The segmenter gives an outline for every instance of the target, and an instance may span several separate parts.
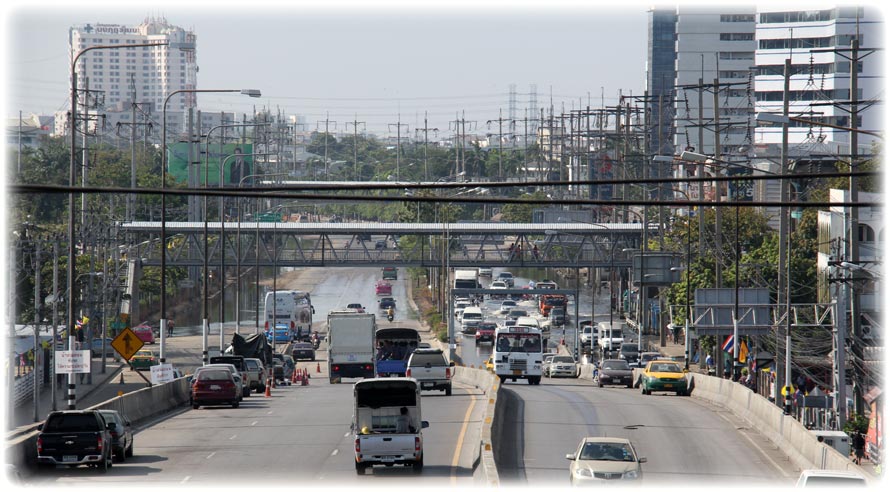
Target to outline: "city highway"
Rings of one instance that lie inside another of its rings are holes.
[[[487,401],[480,390],[457,384],[451,398],[440,392],[423,392],[423,416],[431,425],[424,431],[425,467],[419,478],[403,467],[378,468],[364,477],[356,476],[353,463],[353,443],[349,427],[352,413],[352,384],[329,384],[325,373],[326,345],[317,356],[322,373],[315,373],[316,363],[299,362],[313,373],[309,386],[287,386],[274,389],[271,398],[253,394],[238,407],[183,408],[139,431],[136,436],[135,457],[101,475],[94,470],[58,468],[37,476],[37,484],[130,484],[170,486],[224,484],[280,484],[307,483],[329,486],[345,483],[402,484],[422,480],[431,485],[452,486],[482,485],[481,478],[472,471],[479,444],[479,431]],[[544,379],[540,386],[506,382],[498,402],[508,406],[502,442],[496,443],[502,484],[568,485],[568,462],[564,455],[574,451],[582,436],[602,435],[629,437],[648,462],[643,465],[645,484],[792,484],[797,475],[785,456],[760,435],[723,409],[710,406],[697,399],[658,394],[644,397],[636,389],[598,388],[585,379]],[[356,302],[377,313],[374,285],[381,275],[378,268],[360,269],[308,269],[300,273],[299,282],[281,285],[277,288],[310,289],[316,309],[315,327],[323,332],[326,312]],[[168,359],[182,367],[200,360],[200,335],[170,338]],[[393,284],[393,296],[397,301],[395,326],[420,326],[408,311],[404,270]],[[490,353],[490,345],[476,346],[473,337],[461,336],[458,350],[466,364],[481,364]],[[489,316],[494,317],[494,301],[486,301]],[[384,319],[378,318],[379,326],[391,325]],[[210,336],[212,348],[218,335]]]

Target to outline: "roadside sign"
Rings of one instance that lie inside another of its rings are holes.
[[[169,382],[174,380],[173,369],[172,364],[161,364],[150,367],[151,375],[151,382],[154,384],[160,384]]]
[[[111,343],[112,347],[118,352],[124,360],[129,360],[137,351],[143,347],[144,343],[130,328],[124,328],[121,332]]]
[[[90,350],[76,350],[72,351],[66,350],[58,350],[54,352],[55,372],[61,374],[86,373],[90,372]]]

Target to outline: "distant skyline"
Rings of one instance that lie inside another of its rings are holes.
[[[68,108],[68,29],[84,23],[138,25],[147,17],[164,17],[170,24],[192,30],[197,34],[198,88],[254,88],[262,90],[263,98],[250,99],[221,95],[199,95],[199,107],[205,111],[251,112],[253,107],[306,117],[307,129],[315,129],[329,115],[332,132],[347,131],[347,121],[366,122],[358,129],[382,135],[396,132],[397,121],[410,136],[423,127],[424,111],[429,113],[429,128],[439,128],[439,135],[451,133],[449,121],[461,112],[477,133],[496,132],[499,110],[508,118],[510,84],[516,84],[516,119],[524,119],[531,85],[537,85],[537,108],[549,108],[552,99],[555,113],[586,106],[615,105],[619,94],[642,94],[645,82],[648,4],[632,1],[619,8],[602,8],[600,4],[523,2],[519,8],[512,2],[441,3],[369,2],[287,3],[255,2],[250,4],[227,2],[157,2],[68,4],[59,2],[28,3],[16,0],[4,9],[4,117],[17,116],[18,112],[48,115]],[[519,134],[524,130],[520,120],[515,127]]]

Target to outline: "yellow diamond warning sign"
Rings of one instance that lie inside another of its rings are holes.
[[[111,343],[111,345],[121,356],[125,360],[129,360],[137,351],[143,347],[144,343],[131,329],[125,328]]]

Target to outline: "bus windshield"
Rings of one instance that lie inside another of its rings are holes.
[[[497,352],[525,352],[529,353],[542,352],[541,335],[537,333],[503,333],[497,335],[496,348]]]

